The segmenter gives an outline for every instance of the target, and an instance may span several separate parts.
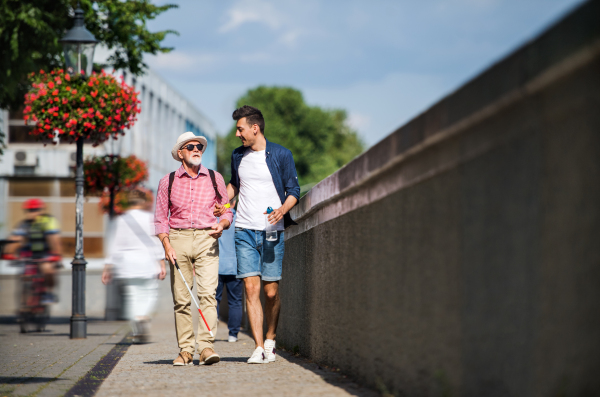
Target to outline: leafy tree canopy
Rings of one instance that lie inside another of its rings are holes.
[[[277,143],[291,150],[293,154],[301,186],[311,185],[327,177],[363,151],[364,145],[355,132],[348,126],[346,111],[338,109],[323,109],[317,106],[310,106],[306,104],[301,92],[289,87],[272,87],[260,86],[250,90],[237,101],[236,106],[250,105],[261,110],[265,119],[265,137],[272,142]],[[227,136],[218,140],[218,170],[228,179],[232,151],[241,144],[236,135],[235,121]]]
[[[23,103],[24,95],[28,89],[26,77],[28,73],[64,67],[64,60],[60,40],[68,29],[73,27],[73,11],[77,4],[76,0],[0,0],[0,108],[19,108]],[[170,30],[150,33],[145,23],[171,8],[178,7],[170,4],[159,6],[154,5],[148,0],[125,1],[119,0],[79,0],[80,5],[84,12],[86,28],[103,44],[114,51],[106,66],[127,70],[136,75],[141,75],[147,66],[143,61],[143,53],[169,52],[172,48],[162,47],[161,43],[167,34],[177,32]]]

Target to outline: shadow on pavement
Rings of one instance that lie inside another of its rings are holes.
[[[159,365],[173,365],[173,360],[155,360],[157,361],[152,361],[144,362],[144,364]]]
[[[20,384],[43,383],[47,383],[62,379],[60,378],[38,377],[20,377],[0,376],[0,384],[8,385],[9,384]]]
[[[368,397],[379,397],[381,394],[369,388],[356,383],[356,381],[350,377],[339,372],[334,369],[324,368],[307,358],[278,348],[276,352],[290,362],[298,365],[314,373],[322,378],[326,382],[342,389],[353,396]]]
[[[246,363],[248,359],[248,357],[221,357],[221,361],[226,362],[241,362]]]

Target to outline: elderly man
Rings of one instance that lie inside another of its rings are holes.
[[[221,214],[219,223],[213,213],[214,204],[226,205],[229,201],[223,177],[219,174],[201,165],[202,155],[206,149],[207,141],[203,136],[196,136],[191,132],[186,132],[178,137],[177,141],[171,152],[173,158],[182,163],[178,170],[162,178],[158,188],[155,215],[155,230],[165,250],[165,256],[170,262],[171,285],[175,315],[176,334],[180,352],[172,365],[177,366],[192,365],[196,344],[200,355],[200,365],[207,365],[219,362],[220,358],[213,348],[214,338],[210,334],[203,322],[199,319],[198,330],[195,341],[190,307],[191,297],[183,281],[174,266],[176,260],[188,284],[193,285],[192,281],[194,272],[197,280],[197,295],[200,307],[210,327],[216,335],[217,326],[216,291],[218,284],[219,258],[219,247],[218,240],[224,229],[228,229],[232,221],[232,212],[228,209]]]

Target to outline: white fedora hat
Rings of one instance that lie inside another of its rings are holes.
[[[192,132],[185,132],[179,136],[176,143],[172,149],[171,153],[173,158],[177,161],[181,162],[182,161],[179,157],[177,152],[186,144],[191,141],[195,140],[200,142],[203,146],[202,153],[206,150],[207,144],[207,140],[205,137],[196,135]]]

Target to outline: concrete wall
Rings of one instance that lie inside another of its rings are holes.
[[[334,366],[368,384],[400,396],[583,396],[600,394],[600,94],[600,1],[588,2],[537,38],[501,61],[391,135],[320,184],[303,197],[291,214],[300,224],[286,230],[286,250],[281,288],[282,309],[277,339],[285,348],[294,348],[318,362]]]

